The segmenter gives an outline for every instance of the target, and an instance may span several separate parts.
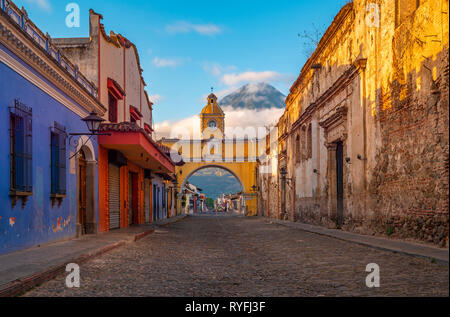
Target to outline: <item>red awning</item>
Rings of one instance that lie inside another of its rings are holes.
[[[135,107],[131,105],[130,106],[130,116],[132,116],[136,121],[140,120],[143,116],[141,112]]]
[[[153,130],[151,126],[146,123],[144,124],[144,128],[147,133],[152,134]]]
[[[125,93],[125,92],[116,81],[110,78],[108,78],[107,82],[107,86],[110,91],[114,94],[117,99],[122,100],[126,94]]]
[[[147,169],[160,173],[175,173],[175,164],[156,144],[145,131],[135,124],[123,122],[125,123],[113,124],[103,124],[101,127],[101,131],[110,133],[110,136],[102,135],[99,136],[98,141],[101,146],[108,149],[120,151],[128,160],[141,167]]]

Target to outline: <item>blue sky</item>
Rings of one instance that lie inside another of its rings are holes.
[[[90,8],[103,15],[106,32],[112,30],[122,34],[135,43],[138,48],[145,79],[148,85],[147,90],[154,100],[154,121],[159,122],[167,120],[174,121],[198,114],[205,103],[203,99],[213,86],[219,97],[249,82],[265,81],[270,83],[286,94],[306,60],[298,34],[311,29],[313,24],[317,26],[328,26],[334,17],[347,0],[317,0],[313,1],[295,0],[260,1],[248,0],[207,1],[199,0],[184,1],[156,0],[148,1],[90,0],[73,1],[49,0],[15,0],[16,5],[25,7],[30,17],[44,32],[48,32],[53,37],[88,37],[88,17]],[[68,28],[65,24],[66,15],[65,6],[72,2],[77,3],[81,10],[81,28]]]

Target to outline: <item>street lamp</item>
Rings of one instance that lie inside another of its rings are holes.
[[[88,136],[87,140],[80,146],[78,151],[72,155],[69,159],[77,156],[83,146],[87,144],[93,136],[98,136],[102,135],[109,136],[112,134],[108,133],[100,133],[100,127],[101,123],[105,121],[103,118],[99,117],[97,113],[93,111],[86,117],[81,120],[86,124],[88,129],[90,133],[69,133],[69,144],[73,144],[72,143],[74,139],[73,147],[78,148],[79,144],[79,138],[75,140],[73,137],[78,136]]]
[[[99,131],[100,125],[101,123],[105,121],[104,119],[98,116],[96,112],[91,112],[90,115],[82,119],[86,124],[89,130],[92,134],[97,135]]]

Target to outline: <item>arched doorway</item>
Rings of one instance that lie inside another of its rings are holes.
[[[97,163],[95,159],[95,153],[91,143],[88,141],[85,145],[78,149],[77,162],[76,164],[77,168],[77,236],[88,234],[93,234],[97,233],[96,207],[95,200],[96,176],[96,169]]]
[[[87,207],[86,194],[86,185],[87,181],[86,176],[86,169],[87,167],[86,156],[83,150],[80,150],[78,157],[78,215],[79,235],[83,235],[87,233],[86,226],[86,217],[87,219],[86,211]]]

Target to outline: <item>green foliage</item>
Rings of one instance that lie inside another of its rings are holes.
[[[389,226],[386,230],[386,234],[389,236],[390,236],[394,233],[395,229],[393,226]]]
[[[214,207],[214,199],[212,198],[207,198],[206,203],[208,207],[208,208],[213,209]]]

